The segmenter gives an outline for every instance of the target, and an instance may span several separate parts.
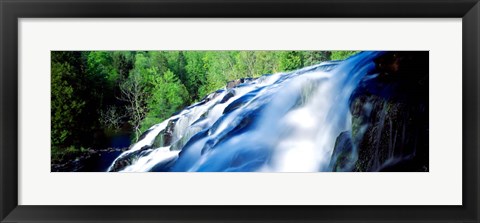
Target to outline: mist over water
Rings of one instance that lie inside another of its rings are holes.
[[[349,106],[349,98],[361,79],[375,68],[373,59],[379,56],[382,52],[362,52],[344,61],[326,62],[290,72],[265,75],[257,79],[248,79],[233,88],[224,88],[208,95],[201,101],[188,107],[161,123],[154,125],[142,136],[140,140],[116,158],[110,166],[109,171],[141,172],[150,171],[204,171],[209,172],[232,171],[249,172],[253,171],[268,172],[307,172],[330,171],[328,167],[337,136],[342,132],[349,129],[351,121]]]

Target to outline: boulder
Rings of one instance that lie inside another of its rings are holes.
[[[353,170],[355,165],[357,158],[356,152],[353,151],[354,148],[352,144],[351,135],[351,131],[344,131],[337,137],[332,155],[330,164],[329,169],[334,172],[348,172]]]

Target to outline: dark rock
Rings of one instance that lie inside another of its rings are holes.
[[[243,83],[242,80],[243,79],[236,79],[238,80],[233,80],[228,82],[226,87],[228,88],[226,89],[230,89],[233,88],[237,86],[241,83]]]
[[[229,113],[246,104],[252,101],[263,88],[262,86],[262,88],[258,88],[244,95],[232,102],[224,109],[223,114],[225,114]]]
[[[210,101],[215,98],[219,95],[225,91],[222,89],[209,94],[200,100],[201,101],[191,106],[188,106],[187,109],[192,108],[192,107],[202,105]]]
[[[348,131],[343,132],[337,137],[331,159],[331,161],[329,166],[332,172],[344,172],[353,171],[354,167],[357,160],[357,156],[353,146],[351,138],[351,133]]]
[[[159,133],[156,137],[152,145],[155,148],[168,146],[172,144],[173,142],[173,134],[175,126],[175,124],[178,120],[178,118],[176,119],[169,120],[169,121],[166,127],[161,131]]]
[[[110,170],[110,172],[116,172],[121,170],[135,162],[139,157],[148,155],[148,154],[152,152],[153,150],[152,146],[148,145],[144,146],[140,149],[118,158],[116,162],[115,162]]]
[[[235,91],[233,90],[229,90],[227,94],[224,96],[220,102],[220,103],[224,103],[226,102],[231,98],[235,96]]]
[[[375,59],[376,67],[376,72],[365,77],[354,91],[350,99],[350,108],[352,116],[352,142],[358,153],[358,159],[355,164],[354,171],[404,171],[411,170],[424,171],[428,170],[428,91],[428,52],[389,52]]]
[[[226,88],[229,89],[237,87],[242,84],[244,83],[248,83],[256,79],[257,78],[242,78],[240,79],[234,80],[227,82]]]

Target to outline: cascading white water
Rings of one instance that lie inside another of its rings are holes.
[[[257,79],[249,80],[231,89],[224,89],[211,94],[200,102],[188,107],[176,115],[150,128],[144,137],[119,156],[110,166],[109,171],[143,172],[148,171],[205,171],[209,172],[226,171],[304,172],[326,171],[337,136],[349,127],[350,117],[348,99],[362,77],[374,68],[372,59],[378,56],[379,52],[363,52],[345,61],[328,62],[308,67],[291,72],[266,75]],[[169,145],[152,147],[156,138],[165,133],[168,126],[174,120],[172,139]]]

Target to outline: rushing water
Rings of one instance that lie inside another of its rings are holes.
[[[234,88],[220,90],[209,95],[199,102],[186,108],[163,122],[153,126],[142,136],[140,140],[116,158],[109,168],[109,171],[141,172],[150,171],[205,171],[209,172],[232,171],[248,172],[252,171],[275,172],[308,172],[327,171],[336,138],[341,132],[350,128],[350,114],[348,101],[351,94],[363,76],[374,69],[373,59],[381,52],[363,52],[344,61],[327,62],[290,72],[265,75],[257,79],[248,79]]]

